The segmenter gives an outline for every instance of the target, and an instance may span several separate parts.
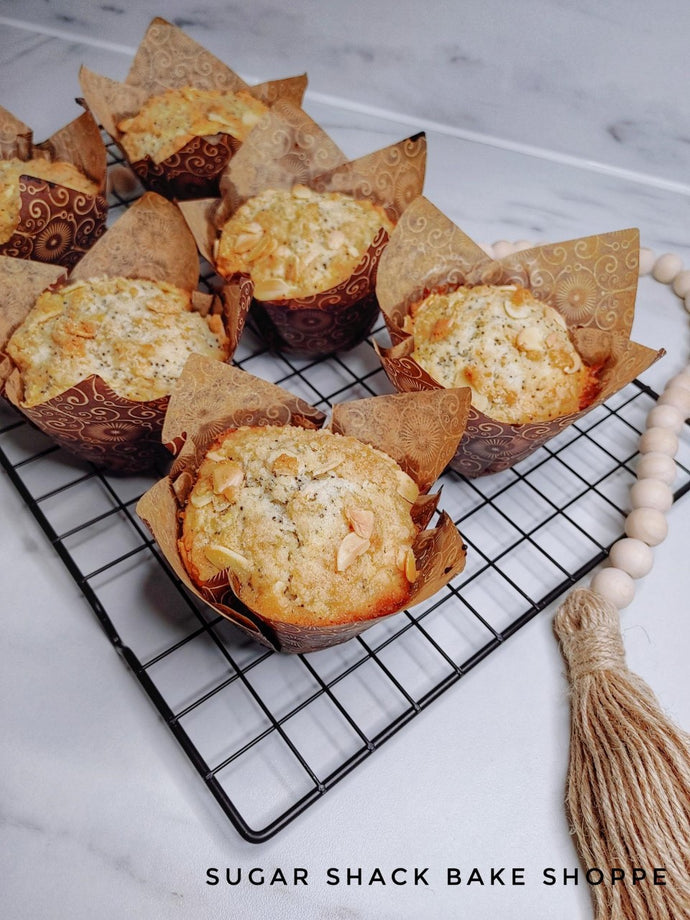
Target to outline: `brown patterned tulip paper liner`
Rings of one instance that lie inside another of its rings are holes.
[[[401,391],[439,388],[439,384],[411,358],[415,340],[401,328],[410,306],[436,287],[481,284],[520,284],[554,307],[565,319],[573,341],[585,363],[602,365],[599,391],[594,401],[581,411],[547,421],[516,425],[499,422],[472,408],[458,449],[449,466],[469,478],[508,469],[637,377],[663,354],[630,341],[638,279],[639,235],[635,228],[536,247],[493,260],[423,196],[408,207],[394,232],[378,267],[377,294],[393,347],[376,346],[384,368],[395,388]]]
[[[250,86],[225,64],[171,23],[159,17],[152,20],[138,49],[124,82],[118,82],[82,67],[79,76],[85,103],[120,148],[122,135],[117,126],[122,119],[136,114],[149,97],[163,93],[167,89],[191,86],[200,89],[242,90],[270,106],[278,99],[288,98],[300,106],[308,80],[304,74]],[[241,146],[241,142],[226,132],[210,136],[194,138],[172,155],[159,162],[149,157],[130,164],[144,186],[169,198],[187,199],[218,194],[219,178],[228,162]]]
[[[281,388],[230,365],[220,365],[199,356],[191,356],[170,399],[163,430],[163,441],[177,457],[167,477],[160,480],[140,499],[136,511],[150,529],[169,565],[189,590],[262,644],[281,652],[309,652],[343,642],[375,624],[384,617],[321,627],[301,627],[260,616],[246,607],[233,592],[229,573],[222,573],[202,590],[193,584],[178,553],[179,513],[195,480],[197,469],[209,445],[224,430],[242,425],[296,425],[314,429],[322,426],[326,415]],[[332,430],[364,440],[396,458],[424,490],[433,483],[456,448],[469,406],[469,390],[465,389],[430,393],[396,394],[342,404],[334,408]],[[438,526],[420,531],[414,546],[418,572],[408,606],[418,603],[437,591],[464,568],[466,550],[460,535],[447,514],[441,514]],[[421,494],[412,511],[419,526],[425,529],[435,510],[439,495]],[[421,452],[419,444],[424,443],[428,449]]]
[[[268,188],[290,188],[299,183],[320,192],[334,191],[371,200],[383,206],[392,220],[397,221],[407,206],[422,192],[426,165],[426,137],[419,134],[349,162],[326,133],[301,110],[289,102],[281,101],[256,125],[221,178],[221,199],[180,203],[181,207],[196,238],[200,251],[214,265],[214,246],[225,221],[246,200]],[[272,348],[309,356],[319,356],[351,348],[366,338],[379,314],[375,291],[376,272],[381,255],[388,241],[388,234],[382,229],[350,277],[330,290],[299,299],[268,301],[253,300],[252,314],[263,336]]]
[[[146,401],[135,401],[116,394],[98,375],[92,375],[59,395],[33,407],[24,407],[21,374],[9,358],[5,358],[0,379],[5,397],[40,429],[72,454],[115,472],[129,473],[144,470],[170,458],[161,443],[161,432],[169,396]],[[84,279],[106,275],[132,277],[169,282],[191,292],[195,309],[204,315],[211,311],[221,313],[230,342],[230,358],[242,329],[251,298],[251,288],[246,285],[214,296],[197,291],[199,264],[196,245],[179,210],[156,193],[146,193],[114,223],[75,268],[67,280]],[[59,278],[59,274],[49,275],[47,265],[0,257],[0,352],[4,348],[11,334],[27,315],[39,294]]]
[[[71,269],[105,231],[108,207],[105,195],[106,181],[106,152],[100,132],[91,114],[86,111],[42,143],[33,144],[33,130],[0,106],[0,156],[4,159],[17,158],[25,161],[34,158],[72,163],[83,175],[95,182],[99,190],[98,194],[91,195],[29,175],[22,176],[19,183],[20,197],[19,221],[11,236],[0,244],[0,255],[50,263]]]

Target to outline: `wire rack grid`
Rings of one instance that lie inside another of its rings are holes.
[[[345,644],[307,655],[279,655],[258,645],[188,593],[167,566],[134,510],[138,498],[158,476],[111,476],[68,455],[7,406],[0,407],[0,462],[94,610],[110,641],[134,673],[225,814],[242,837],[257,844],[278,833],[519,629],[604,559],[611,544],[621,535],[640,435],[657,394],[637,380],[511,470],[471,481],[447,470],[440,479],[442,507],[454,520],[468,545],[467,568],[434,597],[375,626]],[[372,344],[384,325],[375,327],[369,340],[345,354],[307,362],[267,351],[250,323],[233,358],[235,365],[278,384],[326,412],[334,403],[391,391]],[[676,500],[690,489],[690,429],[685,426],[677,459]],[[111,194],[110,222],[138,195],[128,198]],[[202,262],[202,279],[211,288],[215,279]],[[117,150],[109,146],[110,164],[121,161]]]

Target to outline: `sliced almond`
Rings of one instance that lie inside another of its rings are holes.
[[[579,354],[571,348],[569,348],[562,338],[553,333],[545,339],[550,348],[549,357],[553,365],[561,370],[566,374],[571,375],[578,372],[582,367],[582,360]]]
[[[248,250],[245,254],[245,258],[250,262],[254,262],[260,260],[274,251],[276,247],[275,239],[264,233],[258,240],[253,247]]]
[[[528,326],[521,330],[516,339],[516,346],[519,350],[528,354],[538,354],[544,351],[545,346],[541,331],[537,326]]]
[[[299,269],[299,261],[296,255],[291,253],[285,258],[284,271],[284,275],[286,280],[294,283],[299,277],[300,272]]]
[[[233,571],[239,574],[247,573],[251,571],[251,565],[250,561],[239,553],[221,544],[209,544],[204,547],[204,553],[207,559],[210,563],[221,571],[229,568]]]
[[[342,247],[347,241],[344,233],[340,230],[335,230],[328,236],[327,245],[330,250],[336,250]]]
[[[307,199],[311,196],[311,190],[307,187],[301,184],[297,184],[293,186],[291,192],[292,196],[296,198]]]
[[[415,502],[419,495],[419,489],[412,479],[402,471],[398,471],[398,482],[397,491],[403,498],[411,503]]]
[[[578,353],[573,353],[572,360],[569,366],[563,368],[563,372],[567,375],[571,375],[576,373],[580,371],[582,367],[583,363]]]
[[[410,547],[405,556],[405,564],[404,571],[407,579],[410,583],[414,582],[417,577],[417,572],[416,561],[412,550]]]
[[[257,300],[267,301],[284,299],[290,294],[290,287],[286,281],[278,278],[270,278],[255,282],[253,294]]]
[[[213,499],[213,493],[209,491],[205,492],[193,491],[190,496],[190,504],[196,508],[201,508],[211,503]]]
[[[150,311],[160,315],[171,315],[178,312],[178,304],[174,299],[161,296],[156,296],[148,299],[145,306]]]
[[[374,513],[370,510],[356,507],[346,509],[346,517],[352,528],[355,534],[366,540],[370,539],[372,535],[374,527]]]
[[[369,548],[369,540],[363,538],[353,531],[350,531],[341,542],[338,548],[336,558],[336,568],[338,572],[345,571],[354,561],[359,556]]]
[[[245,110],[241,116],[241,120],[244,125],[250,126],[255,124],[259,121],[261,117],[261,113],[257,112],[253,112],[249,110]]]
[[[41,325],[49,321],[62,314],[63,310],[62,304],[58,302],[53,304],[46,308],[44,307],[40,314],[36,316],[36,322]]]
[[[244,476],[244,471],[242,465],[236,461],[232,460],[225,460],[217,464],[214,468],[212,474],[213,489],[215,493],[225,495],[229,500],[232,496],[227,494],[242,484]]]
[[[339,457],[336,459],[332,460],[322,466],[315,469],[312,474],[315,478],[336,469],[342,461]]]
[[[530,314],[530,307],[525,304],[517,303],[508,299],[504,299],[504,310],[507,316],[513,319],[526,319]]]
[[[206,117],[210,122],[217,123],[232,128],[236,127],[237,120],[222,113],[218,113],[213,111],[209,111],[206,113]]]
[[[432,341],[437,341],[446,337],[450,331],[451,327],[451,319],[448,317],[440,317],[434,324],[430,333],[430,337]]]
[[[65,324],[65,329],[68,334],[71,335],[87,339],[95,337],[96,331],[95,325],[93,323],[86,320],[79,321],[67,320]]]
[[[250,251],[259,241],[262,237],[263,234],[261,228],[258,232],[246,230],[248,231],[239,232],[235,238],[232,248],[236,253],[243,254]]]
[[[296,476],[299,472],[299,463],[297,457],[288,453],[283,452],[274,459],[272,466],[272,472],[276,475],[287,475]]]

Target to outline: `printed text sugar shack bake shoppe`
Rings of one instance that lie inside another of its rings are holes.
[[[303,867],[281,868],[265,868],[256,866],[251,868],[231,867],[206,869],[205,883],[209,886],[307,886],[314,883],[332,886],[384,887],[389,886],[444,887],[467,886],[500,886],[521,887],[533,883],[549,886],[588,885],[624,885],[633,886],[644,885],[663,886],[667,885],[667,869],[659,867],[604,868],[546,867],[529,877],[524,867],[502,867],[472,868],[447,867],[442,870],[433,870],[429,867],[366,868],[362,867],[330,867],[311,880],[309,870]]]

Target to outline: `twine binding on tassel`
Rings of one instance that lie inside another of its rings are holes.
[[[604,883],[591,885],[596,920],[685,920],[690,917],[690,736],[678,728],[665,716],[649,686],[627,668],[618,612],[614,604],[586,588],[578,588],[569,594],[555,615],[554,626],[568,669],[571,688],[571,729],[566,808],[584,869],[600,868],[606,876]],[[633,869],[646,869],[646,878],[633,885]],[[663,870],[663,884],[653,884],[652,869]],[[611,883],[611,869],[624,870],[624,879]]]

